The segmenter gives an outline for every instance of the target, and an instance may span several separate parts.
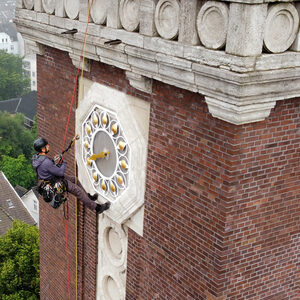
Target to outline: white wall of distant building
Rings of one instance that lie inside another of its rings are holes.
[[[35,54],[32,54],[25,56],[23,60],[23,67],[25,71],[26,74],[30,77],[31,81],[31,90],[37,90],[37,85],[36,66],[36,56]]]
[[[39,202],[37,198],[32,190],[31,190],[21,197],[21,198],[25,206],[33,218],[36,222],[37,223],[37,227],[39,227]]]
[[[17,41],[12,41],[9,35],[4,32],[0,32],[0,50],[3,50],[7,52],[8,53],[17,55],[18,53],[19,55],[19,42]]]

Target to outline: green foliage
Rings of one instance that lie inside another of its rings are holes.
[[[20,114],[17,114],[13,116],[6,112],[0,112],[0,135],[1,139],[0,146],[0,155],[8,155],[16,158],[19,154],[24,154],[27,159],[31,159],[31,158],[34,153],[33,146],[33,142],[36,137],[35,132],[32,132],[24,127],[24,115]]]
[[[0,169],[2,170],[9,181],[13,186],[19,185],[27,189],[31,189],[31,187],[35,185],[36,181],[36,175],[31,163],[28,162],[23,154],[21,154],[16,158],[10,157],[6,155],[2,155],[2,159],[0,163]]]
[[[0,168],[4,173],[13,186],[19,185],[29,189],[36,184],[36,177],[35,172],[31,165],[32,154],[34,154],[33,143],[37,136],[36,123],[31,131],[23,127],[24,121],[24,117],[21,113],[13,116],[6,112],[0,112]]]
[[[0,300],[35,300],[39,299],[39,233],[37,228],[26,224],[18,220],[14,220],[12,228],[8,230],[6,234],[0,237]]]
[[[29,92],[30,90],[30,78],[27,76],[25,76],[22,66],[22,58],[18,56],[11,54],[7,53],[4,51],[0,51],[0,100],[4,100],[19,97]]]

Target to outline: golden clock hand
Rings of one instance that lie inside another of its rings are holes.
[[[93,154],[90,158],[92,160],[96,161],[96,159],[101,158],[105,158],[109,153],[109,151],[103,151],[97,154]]]

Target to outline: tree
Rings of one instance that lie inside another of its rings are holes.
[[[39,234],[38,229],[18,220],[14,220],[12,228],[7,231],[6,234],[0,237],[0,300],[35,300],[39,299],[39,282]]]
[[[6,155],[2,155],[2,159],[0,163],[0,168],[4,173],[8,180],[14,187],[18,185],[19,185],[27,189],[31,189],[36,183],[36,175],[31,163],[28,162],[23,154],[22,154],[15,158]]]
[[[22,65],[22,58],[18,56],[12,54],[6,53],[3,49],[0,53],[0,100],[4,100],[19,97],[29,92],[30,90],[30,78],[25,75]]]
[[[30,131],[24,127],[24,116],[21,114],[17,114],[13,116],[6,112],[0,112],[0,168],[5,174],[8,179],[13,186],[20,185],[27,189],[29,189],[36,184],[36,177],[35,172],[31,165],[32,157],[34,153],[33,142],[36,138],[37,134],[36,125],[36,117],[34,126]]]
[[[0,148],[0,160],[2,155],[7,155],[16,158],[21,154],[24,154],[27,160],[31,160],[32,156],[34,153],[33,142],[36,137],[36,132],[35,128],[32,132],[24,127],[24,115],[20,114],[17,114],[13,116],[6,112],[0,112],[0,135],[1,139]]]

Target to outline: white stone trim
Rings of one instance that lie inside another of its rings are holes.
[[[132,72],[126,71],[126,75],[129,80],[130,84],[131,85],[135,88],[144,92],[148,93],[152,93],[152,79],[150,79],[141,75],[137,74]]]
[[[97,83],[91,84],[86,78],[80,85],[81,100],[76,112],[76,132],[81,134],[81,125],[90,113],[91,110],[96,104],[111,111],[116,114],[126,136],[127,143],[130,147],[130,171],[128,174],[128,187],[112,204],[110,209],[105,212],[112,220],[119,224],[123,223],[135,214],[144,203],[144,197],[145,189],[147,152],[149,124],[150,104],[142,100],[111,88]],[[82,149],[79,142],[76,145],[76,156],[79,172],[79,179],[87,191],[91,193],[94,189],[86,169],[86,165],[82,158]],[[102,203],[107,201],[99,194],[98,200]]]
[[[76,68],[80,68],[82,70],[87,71],[85,72],[90,72],[91,63],[90,60],[85,58],[84,61],[81,59],[80,55],[69,53],[69,55],[71,59],[73,64]]]
[[[264,103],[255,104],[251,105],[245,105],[240,107],[215,99],[209,97],[205,97],[206,102],[208,105],[209,112],[215,117],[225,121],[231,123],[238,125],[246,124],[254,122],[262,121],[269,116],[271,109],[275,107],[276,101]]]

